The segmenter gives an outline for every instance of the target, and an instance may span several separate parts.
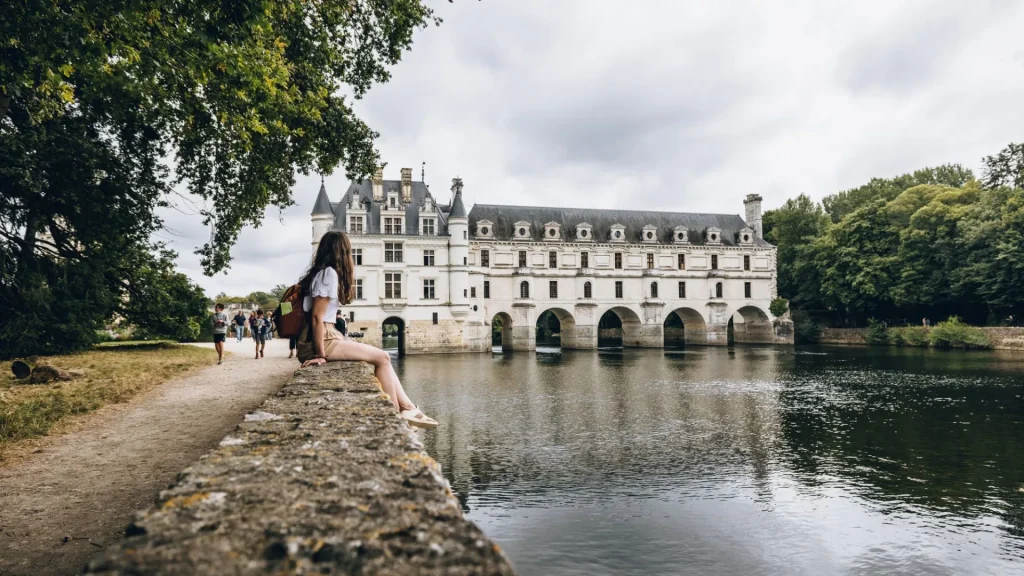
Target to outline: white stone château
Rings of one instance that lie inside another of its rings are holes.
[[[329,229],[348,232],[356,258],[357,300],[343,308],[352,330],[364,332],[364,341],[381,346],[383,324],[396,324],[400,331],[400,351],[406,353],[491,351],[492,323],[500,322],[503,349],[535,350],[537,320],[548,310],[558,318],[562,348],[593,349],[606,338],[628,347],[662,347],[667,343],[726,345],[731,325],[736,342],[793,343],[791,323],[772,318],[768,305],[776,295],[776,248],[762,239],[760,195],[750,194],[744,202],[746,220],[736,215],[535,207],[476,204],[468,214],[463,203],[461,178],[453,179],[450,201],[440,205],[423,182],[412,180],[412,169],[402,168],[400,180],[384,180],[381,169],[371,179],[352,183],[338,202],[332,202],[322,184],[312,214],[312,250]]]

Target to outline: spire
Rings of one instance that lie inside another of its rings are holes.
[[[333,210],[330,203],[322,176],[321,175],[322,180],[318,195],[313,208],[311,215],[326,214],[333,214]]]
[[[453,198],[451,208],[449,212],[449,218],[466,218],[467,214],[462,199],[462,193],[463,183],[461,178],[454,178],[452,184]]]

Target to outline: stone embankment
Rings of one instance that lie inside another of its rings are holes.
[[[980,327],[988,336],[993,349],[1018,350],[1024,350],[1024,328],[1016,327]],[[867,328],[821,328],[819,343],[827,345],[867,345]]]
[[[514,574],[501,549],[465,518],[437,463],[427,455],[412,429],[400,420],[379,388],[367,364],[340,363],[300,370],[284,388],[255,411],[213,450],[179,475],[177,483],[159,494],[156,506],[138,513],[122,541],[90,561],[86,572],[93,574],[445,574]]]

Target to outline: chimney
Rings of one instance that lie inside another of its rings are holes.
[[[762,197],[757,194],[748,194],[744,200],[745,210],[745,219],[747,224],[754,232],[756,238],[763,238],[762,223],[762,211],[761,207]]]
[[[412,168],[401,168],[401,199],[404,204],[410,204],[412,201]]]
[[[383,168],[379,167],[375,173],[372,180],[373,194],[373,202],[383,202]]]

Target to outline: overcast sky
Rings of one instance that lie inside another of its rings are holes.
[[[384,177],[398,180],[400,167],[413,167],[416,179],[426,161],[426,181],[440,202],[447,202],[452,176],[462,176],[468,202],[650,209],[743,214],[742,198],[749,193],[761,193],[767,210],[802,192],[816,198],[888,175],[953,161],[979,171],[980,158],[1024,137],[1024,3],[1013,0],[863,1],[840,7],[821,2],[557,0],[431,0],[444,24],[417,32],[413,49],[394,70],[391,83],[374,88],[355,110],[381,135],[377,145],[388,165]],[[295,281],[309,260],[311,232],[309,217],[320,179],[299,177],[294,190],[297,205],[283,212],[270,210],[262,227],[242,232],[231,269],[212,278],[203,276],[193,251],[210,237],[197,216],[173,211],[164,214],[169,228],[160,234],[179,252],[179,267],[213,296],[222,291],[237,296]],[[348,182],[340,171],[325,180],[332,201],[337,201]]]

